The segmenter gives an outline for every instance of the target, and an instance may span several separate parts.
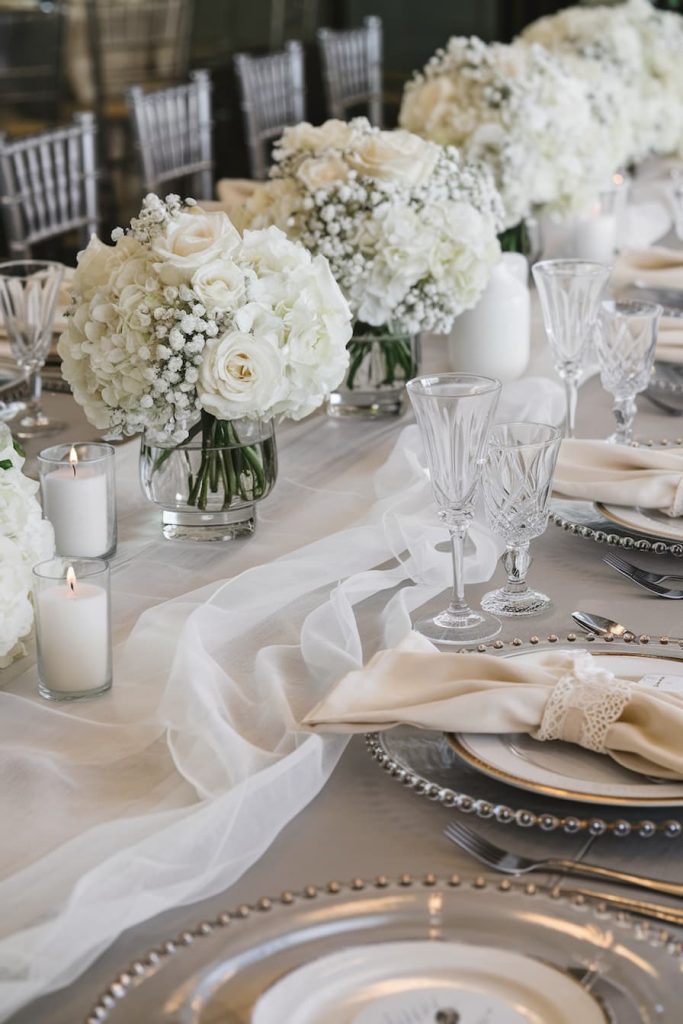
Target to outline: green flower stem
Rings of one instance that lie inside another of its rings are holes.
[[[191,428],[187,439],[193,439],[201,433],[201,455],[198,467],[194,471],[192,457],[189,451],[181,448],[187,475],[187,504],[205,510],[210,506],[210,495],[222,496],[222,509],[227,509],[238,498],[245,502],[257,500],[264,496],[269,487],[269,467],[274,466],[274,450],[272,438],[265,438],[257,444],[243,445],[233,422],[219,420],[207,413],[203,413],[200,421]],[[171,448],[163,450],[160,455],[153,454],[153,446],[148,446],[148,458],[152,461],[151,474],[159,471],[175,449]]]
[[[413,356],[410,337],[398,337],[378,332],[351,339],[347,346],[350,359],[345,385],[348,390],[352,391],[356,385],[356,378],[366,361],[375,358],[378,345],[383,363],[383,375],[381,380],[372,382],[369,387],[390,386],[404,383],[417,374],[417,366]]]

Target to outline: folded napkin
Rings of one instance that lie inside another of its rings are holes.
[[[220,179],[216,184],[217,200],[201,200],[201,207],[208,212],[215,212],[220,211],[225,212],[240,230],[244,227],[242,212],[244,205],[249,198],[263,183],[252,179]]]
[[[627,249],[621,252],[614,267],[612,283],[620,286],[637,282],[650,286],[683,290],[683,249],[674,249],[658,246],[642,249]]]
[[[660,510],[673,517],[683,516],[683,450],[657,449],[610,444],[600,440],[564,439],[561,444],[552,489],[558,496]]]
[[[668,288],[683,291],[683,249],[679,250],[655,246],[642,249],[627,249],[622,252],[617,260],[613,273],[612,282],[613,287],[620,288],[639,282],[650,287]],[[676,363],[683,363],[683,318],[664,316],[660,319],[656,352],[656,357],[661,360]]]
[[[510,658],[464,653],[451,654],[405,649],[379,652],[364,669],[348,673],[306,717],[303,724],[312,729],[344,733],[383,730],[403,723],[430,730],[483,733],[526,733],[538,740],[563,740],[609,756],[623,766],[636,772],[668,779],[683,779],[683,697],[618,677],[598,667],[594,658],[586,652],[555,652]]]
[[[59,336],[64,331],[67,322],[65,314],[70,302],[70,290],[75,269],[66,266],[62,280],[53,324],[54,334],[50,351],[51,355],[56,353],[56,348]],[[0,314],[0,357],[13,358],[9,341],[2,317]]]

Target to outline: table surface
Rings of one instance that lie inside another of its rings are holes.
[[[199,921],[259,897],[330,880],[409,873],[481,873],[473,861],[445,840],[441,831],[454,812],[420,799],[398,785],[367,756],[361,736],[352,740],[327,786],[281,833],[265,855],[230,889],[201,903],[175,908],[124,933],[76,982],[31,1004],[11,1018],[11,1024],[74,1024],[83,1018],[111,977],[144,952]],[[382,464],[411,415],[407,413],[401,420],[371,423],[332,421],[319,414],[300,424],[287,424],[279,431],[280,475],[276,489],[261,511],[255,537],[225,545],[192,545],[192,567],[198,584],[229,577],[343,527],[370,502],[372,473]],[[570,611],[583,608],[619,620],[639,632],[683,634],[681,605],[649,597],[601,563],[602,547],[552,526],[534,545],[532,575],[553,596],[553,608],[541,616],[517,622],[504,619],[502,639],[571,632]],[[157,552],[160,563],[188,555],[188,544],[159,540],[158,511],[145,503],[137,490],[134,444],[119,455],[119,520],[121,565],[143,546],[147,557]],[[627,862],[632,869],[683,881],[681,839],[621,840],[602,838],[594,842],[590,859],[612,865]],[[578,435],[601,437],[611,431],[611,400],[594,377],[583,386],[579,400]],[[637,430],[638,438],[673,438],[683,433],[680,419],[665,416],[640,397]],[[545,853],[557,848],[558,837],[477,823],[478,828],[498,829],[500,838],[522,852]],[[67,395],[47,396],[48,411],[67,419],[74,437],[95,436]],[[116,611],[115,628],[119,639],[126,636],[142,607],[172,595],[160,591],[155,597],[152,583],[140,606],[134,601]],[[341,494],[334,521],[318,521],[314,501],[302,501],[314,489],[328,486]],[[531,372],[553,376],[536,321],[534,329],[535,349]],[[443,345],[432,341],[425,360],[430,369],[445,365]],[[683,562],[655,556],[639,556],[640,561],[683,572]],[[476,602],[491,585],[491,581],[468,588],[469,599]],[[572,853],[568,837],[559,837],[564,853]],[[492,582],[502,581],[500,567]],[[582,841],[574,840],[576,853]]]

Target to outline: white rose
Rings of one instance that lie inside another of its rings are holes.
[[[266,275],[270,273],[284,273],[309,264],[311,259],[310,254],[303,246],[290,240],[279,228],[272,226],[268,228],[245,232],[240,253],[240,262],[252,267],[258,275]]]
[[[450,123],[453,116],[453,107],[456,90],[451,80],[445,74],[424,81],[412,82],[407,85],[404,94],[400,114],[400,123],[403,128],[416,132],[438,143],[449,144],[453,142],[453,129]]]
[[[111,275],[114,264],[114,248],[103,243],[93,234],[85,250],[78,253],[77,260],[77,269],[75,273],[73,282],[74,290],[87,296],[97,289],[106,285]]]
[[[0,536],[0,668],[5,667],[19,654],[23,653],[23,646],[18,642],[30,632],[33,620],[33,608],[29,597],[31,586],[31,569],[26,563],[19,544],[9,537]]]
[[[245,293],[245,282],[244,275],[238,266],[230,259],[214,260],[202,266],[194,273],[191,283],[193,288],[201,303],[210,311],[217,310],[224,311],[231,310],[243,300]]]
[[[294,180],[289,178],[279,178],[258,184],[244,206],[240,226],[260,229],[275,225],[291,234],[292,228],[290,222],[292,217],[298,212],[301,200],[301,193]]]
[[[278,349],[268,341],[243,332],[233,330],[227,332],[221,337],[209,341],[204,350],[198,385],[198,394],[201,405],[208,412],[221,419],[265,416],[269,414],[273,406],[286,391],[287,386],[283,374],[282,358]]]
[[[384,180],[394,181],[411,186],[417,186],[425,183],[431,175],[439,155],[439,149],[435,144],[426,141],[407,131],[397,130],[374,133],[364,139],[348,157],[349,164],[361,174]]]
[[[153,253],[159,258],[159,274],[166,284],[179,284],[188,281],[199,267],[218,259],[231,256],[240,244],[240,235],[224,212],[207,213],[196,207],[192,211],[183,211],[170,221],[165,233],[154,239],[151,246]]]
[[[349,172],[349,167],[341,158],[334,156],[326,157],[310,157],[304,160],[299,166],[296,173],[297,177],[309,191],[314,191],[324,188],[333,183],[346,180]]]

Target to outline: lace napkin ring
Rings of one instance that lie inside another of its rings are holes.
[[[595,667],[589,654],[576,655],[572,670],[562,676],[551,690],[545,706],[541,723],[534,736],[538,741],[563,740],[600,753],[606,753],[605,741],[607,733],[612,724],[618,720],[632,696],[632,685],[614,676],[611,672]]]

